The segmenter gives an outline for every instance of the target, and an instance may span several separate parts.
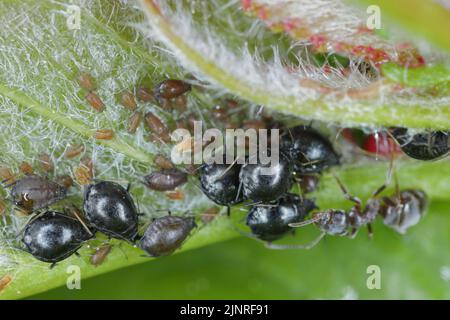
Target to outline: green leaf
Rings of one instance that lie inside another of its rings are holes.
[[[17,173],[22,160],[31,163],[39,173],[37,156],[41,153],[48,153],[55,162],[55,169],[49,176],[72,174],[80,159],[66,159],[63,155],[68,145],[83,144],[86,150],[84,155],[94,158],[97,178],[132,183],[132,193],[145,215],[141,221],[146,222],[170,209],[174,212],[183,212],[190,208],[196,215],[212,204],[196,189],[194,180],[183,188],[185,201],[169,201],[159,193],[149,191],[137,182],[153,166],[152,159],[156,153],[170,151],[164,146],[159,146],[147,141],[142,126],[134,136],[126,133],[126,122],[131,113],[118,103],[115,96],[124,89],[130,90],[143,83],[156,83],[167,77],[183,77],[187,72],[177,66],[170,57],[163,56],[152,43],[135,32],[129,25],[142,24],[144,14],[133,6],[127,6],[118,1],[88,1],[81,11],[81,30],[70,30],[67,25],[67,5],[52,1],[22,1],[9,0],[0,2],[0,129],[0,166],[6,165]],[[17,249],[16,235],[27,219],[16,216],[9,205],[6,218],[2,218],[0,229],[0,276],[10,275],[13,281],[0,292],[0,299],[11,299],[27,297],[65,284],[68,276],[67,266],[79,265],[83,284],[90,277],[148,261],[137,248],[113,240],[114,248],[103,265],[94,268],[89,262],[90,254],[107,239],[100,236],[80,250],[81,258],[73,256],[49,270],[48,265]],[[249,86],[218,68],[213,62],[203,59],[187,45],[175,38],[182,51],[215,79],[233,92],[256,103],[270,104],[277,110],[334,122],[374,125],[395,123],[415,127],[449,128],[448,106],[441,106],[439,112],[432,112],[420,103],[394,108],[396,113],[404,111],[405,116],[392,119],[393,111],[382,105],[375,113],[371,102],[366,102],[327,106],[318,100],[299,106],[289,98]],[[448,201],[450,192],[450,168],[447,162],[419,163],[406,161],[399,164],[398,175],[402,187],[423,188],[434,201]],[[362,161],[354,165],[341,167],[335,170],[352,191],[364,199],[381,183],[386,173],[386,166]],[[200,225],[179,252],[186,251],[229,239],[239,234],[233,229],[242,227],[240,208],[235,208],[231,220],[222,216],[209,225]],[[97,113],[86,102],[84,93],[74,79],[79,72],[89,72],[97,79],[97,92],[107,106],[105,112]],[[323,176],[320,189],[315,195],[321,207],[348,207],[329,172]],[[188,99],[198,113],[207,116],[205,101],[211,101],[211,96],[196,91]],[[83,188],[77,184],[70,192],[68,199],[54,208],[61,210],[70,202],[81,205]],[[155,112],[169,123],[175,120],[172,115],[153,104],[139,104],[142,110]],[[113,140],[96,140],[91,136],[97,129],[113,129],[116,134]],[[303,254],[310,257],[321,256],[318,262],[329,262],[323,250]],[[160,265],[175,258],[160,259],[156,264]],[[278,276],[274,271],[271,282],[275,286]],[[202,259],[198,264],[208,265],[210,260]],[[245,257],[246,249],[235,250]],[[266,57],[273,57],[266,46]],[[273,41],[273,34],[264,40]],[[287,257],[288,252],[275,254]],[[313,235],[315,230],[310,230],[307,235]],[[6,190],[1,190],[2,196],[6,196]],[[341,244],[345,239],[336,239]],[[257,251],[273,254],[261,249]],[[238,41],[236,32],[234,41]]]

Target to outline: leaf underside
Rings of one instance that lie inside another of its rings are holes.
[[[66,159],[63,155],[68,146],[78,144],[85,145],[84,155],[94,158],[97,178],[132,183],[132,194],[139,202],[140,210],[146,214],[142,219],[144,223],[170,209],[175,213],[190,210],[197,214],[212,205],[196,187],[194,178],[182,189],[185,194],[184,201],[171,201],[160,194],[147,190],[137,181],[152,168],[154,154],[170,152],[169,146],[158,146],[146,140],[143,126],[134,136],[126,133],[126,122],[131,113],[118,103],[117,94],[145,83],[154,84],[167,77],[182,78],[187,74],[171,57],[165,57],[154,42],[150,42],[134,29],[134,25],[145,26],[144,15],[136,5],[124,5],[116,1],[82,1],[82,25],[80,30],[68,30],[66,5],[51,1],[19,1],[7,0],[0,4],[0,126],[0,165],[6,165],[16,173],[21,162],[26,161],[38,168],[37,155],[47,152],[55,161],[55,170],[50,175],[72,174],[80,159]],[[379,105],[374,112],[372,102],[331,103],[313,100],[300,104],[292,98],[265,92],[264,88],[252,87],[229,74],[211,61],[205,60],[190,46],[189,39],[180,39],[167,21],[156,12],[148,12],[157,24],[158,31],[171,40],[205,76],[220,87],[255,104],[265,104],[276,110],[328,122],[374,127],[400,124],[410,127],[449,128],[449,105],[441,105],[430,112],[430,107],[410,102],[404,105]],[[450,166],[444,161],[422,163],[403,161],[397,162],[396,171],[402,188],[420,188],[427,192],[431,200],[440,203],[436,207],[437,216],[433,216],[415,228],[412,234],[401,238],[378,223],[375,250],[363,251],[366,241],[362,235],[352,242],[343,243],[343,239],[328,239],[334,248],[345,251],[356,247],[366,262],[373,257],[384,259],[378,252],[388,249],[410,259],[420,253],[432,260],[433,267],[449,265],[448,259],[437,252],[450,240],[442,230],[446,225],[442,210],[450,195]],[[112,251],[103,265],[94,268],[88,261],[95,248],[108,240],[102,236],[80,249],[81,258],[74,256],[58,264],[54,269],[13,248],[15,234],[27,218],[4,218],[0,230],[0,277],[6,274],[13,276],[11,284],[0,292],[0,299],[13,299],[25,297],[66,284],[67,277],[66,268],[70,265],[80,265],[82,279],[150,260],[142,257],[140,250],[114,240]],[[384,180],[387,168],[386,164],[360,160],[355,164],[347,164],[335,170],[350,190],[365,200]],[[197,248],[239,236],[234,228],[243,228],[244,208],[235,208],[231,220],[222,216],[209,225],[200,225],[179,252]],[[349,208],[330,173],[322,177],[320,189],[312,195],[321,207]],[[80,72],[89,72],[96,78],[97,92],[107,106],[105,112],[97,113],[86,103],[84,91],[80,89],[75,79]],[[291,254],[297,258],[308,257],[310,279],[318,279],[324,270],[315,264],[327,263],[327,245],[320,245],[310,253],[278,253],[286,259]],[[212,102],[218,94],[213,89],[213,94],[196,92],[189,96],[189,108],[198,114],[207,114],[205,102]],[[425,296],[447,297],[442,285],[435,290],[419,280],[410,286],[426,292]],[[151,111],[170,122],[175,116],[148,102],[138,106],[144,111]],[[113,140],[94,140],[93,133],[99,129],[113,129],[116,134]],[[305,232],[297,232],[298,237],[285,241],[292,243],[310,238],[317,231],[309,227]],[[77,185],[70,191],[69,200],[81,204],[82,187]],[[344,262],[327,275],[330,282],[349,269]],[[263,39],[269,43],[280,36],[263,30]],[[284,278],[272,275],[271,282],[279,281],[289,288],[286,280],[292,273]],[[407,275],[415,275],[414,266],[406,265]],[[238,11],[245,25],[252,22],[242,12]],[[343,261],[350,253],[331,257]],[[335,287],[330,297],[344,284],[343,279]],[[306,281],[299,289],[315,285]],[[439,232],[420,241],[434,230]],[[220,22],[210,27],[220,30]],[[272,265],[277,274],[281,267]],[[294,298],[313,297],[305,294]],[[397,292],[389,292],[389,297],[395,296]],[[159,268],[164,271],[163,259]],[[317,295],[327,297],[324,292]]]

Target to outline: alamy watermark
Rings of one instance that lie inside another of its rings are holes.
[[[66,20],[66,24],[69,30],[77,30],[81,29],[81,9],[79,6],[75,5],[68,5],[66,11],[67,16]]]
[[[173,132],[171,136],[171,140],[178,143],[172,148],[171,155],[171,160],[176,164],[210,164],[214,163],[219,164],[242,164],[246,163],[262,165],[261,174],[266,175],[272,175],[279,162],[279,150],[280,138],[279,129],[255,129],[251,128],[247,129],[226,129],[224,134],[221,130],[215,128],[203,130],[203,123],[200,121],[194,121],[193,137],[188,129],[178,129]]]
[[[366,12],[369,15],[366,21],[366,25],[369,30],[380,29],[382,28],[381,23],[381,10],[379,6],[375,5],[371,5],[367,7]]]
[[[70,275],[66,278],[66,287],[70,290],[80,290],[81,288],[81,270],[79,266],[77,265],[69,265],[66,269],[66,273]]]

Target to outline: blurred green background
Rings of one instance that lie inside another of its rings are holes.
[[[260,243],[250,239],[240,238],[136,265],[82,281],[80,290],[69,290],[63,287],[30,297],[34,299],[345,299],[368,299],[372,298],[387,299],[411,299],[450,298],[449,215],[449,204],[436,202],[422,221],[403,237],[387,229],[380,223],[375,224],[375,238],[368,241],[365,230],[361,231],[356,239],[326,237],[324,241],[310,251],[294,250],[275,251],[267,249]],[[381,270],[381,290],[369,290],[366,285],[368,265],[378,265]],[[300,242],[315,235],[316,230],[310,229],[297,237]]]

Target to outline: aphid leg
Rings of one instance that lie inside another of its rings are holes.
[[[322,232],[318,237],[309,243],[305,245],[287,245],[275,244],[268,242],[264,245],[268,248],[271,249],[279,250],[294,249],[301,249],[308,250],[312,248],[318,244],[324,237],[327,233]]]
[[[129,181],[127,185],[126,191],[129,192],[131,187],[131,183]]]
[[[71,212],[82,225],[84,228],[92,238],[93,234],[85,223],[77,213],[76,210],[72,210],[72,212]]]
[[[50,264],[49,268],[50,270],[54,268],[56,266],[56,262],[54,262]]]
[[[346,188],[337,176],[333,174],[333,175],[337,182],[346,199],[355,203],[356,205],[357,210],[360,211],[361,207],[361,200],[358,198],[349,194]]]
[[[213,182],[215,182],[220,179],[232,168],[234,164],[236,164],[239,158],[237,156],[236,159],[221,173],[219,177],[217,177],[215,181]]]
[[[368,223],[367,226],[368,235],[369,239],[372,239],[373,237],[373,231],[372,224],[370,223]]]
[[[39,213],[34,215],[35,216],[30,216],[30,217],[26,223],[24,225],[19,231],[16,235],[16,238],[18,238],[23,232],[28,225],[37,219],[45,213],[45,211]]]
[[[75,250],[74,255],[77,256],[79,258],[81,258],[81,255],[76,251]]]
[[[229,216],[230,218],[231,212],[231,207],[230,206],[226,206],[227,210],[227,214],[226,212],[228,218]]]

